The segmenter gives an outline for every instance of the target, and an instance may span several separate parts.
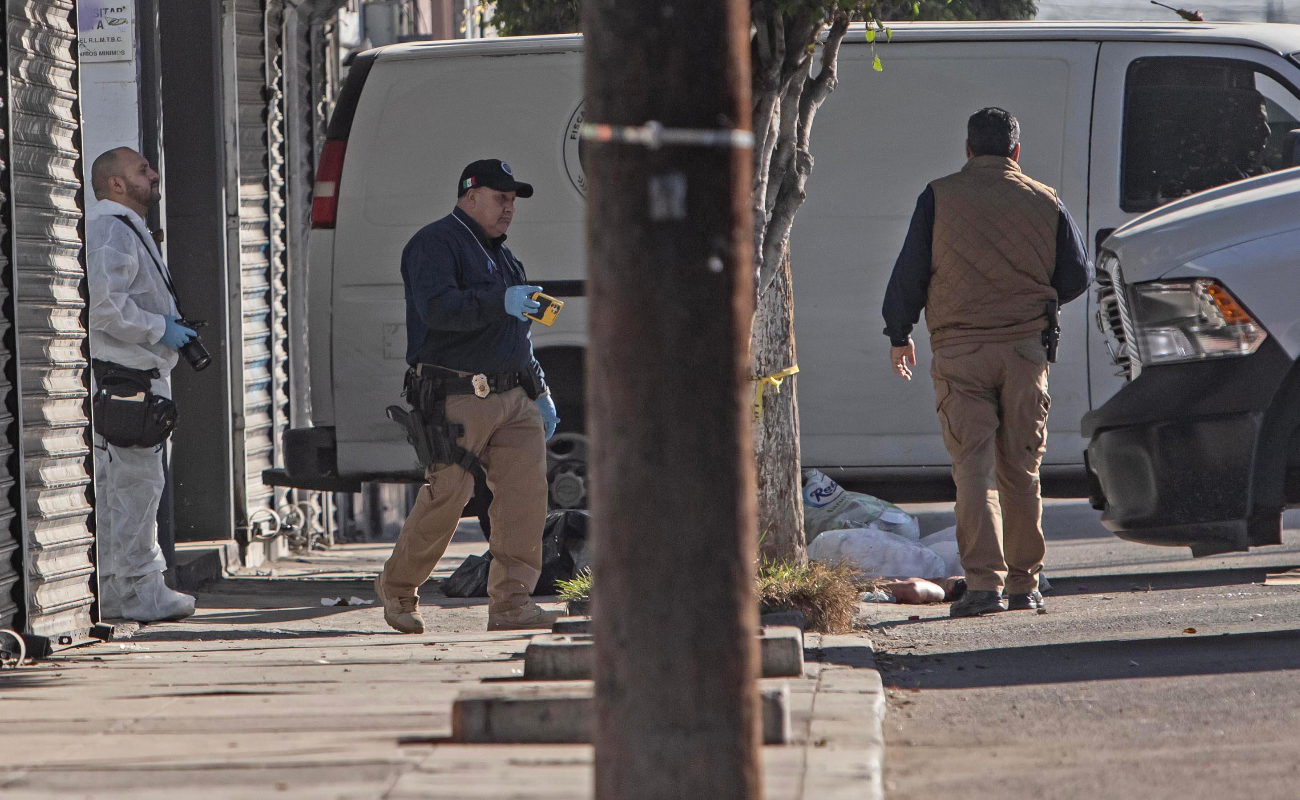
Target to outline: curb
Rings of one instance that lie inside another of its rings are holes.
[[[452,705],[452,742],[463,744],[591,744],[595,713],[594,685],[589,679],[517,686],[501,685],[483,686],[461,691]],[[788,745],[792,738],[789,685],[783,682],[779,687],[766,686],[761,691],[762,742],[766,745]]]
[[[801,797],[819,800],[883,800],[884,720],[886,705],[883,683],[874,661],[874,647],[864,634],[855,635],[823,636],[815,649],[817,662],[821,665],[814,701]]]

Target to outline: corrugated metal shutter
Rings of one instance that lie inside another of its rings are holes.
[[[307,321],[308,317],[307,244],[310,233],[311,203],[317,160],[324,144],[329,74],[326,69],[329,40],[320,21],[314,15],[320,12],[309,4],[286,12],[283,41],[287,170],[286,192],[287,286],[289,377],[289,427],[297,428],[310,426],[310,383]],[[332,542],[331,498],[329,494],[295,490],[290,493],[304,516],[293,546],[310,547],[314,536],[324,535],[324,541]],[[323,5],[336,6],[335,0],[327,0]]]
[[[18,615],[23,603],[23,520],[21,514],[21,483],[16,478],[21,473],[20,430],[16,413],[19,406],[16,384],[17,361],[15,347],[12,262],[7,247],[0,247],[0,310],[0,397],[4,398],[0,411],[0,457],[6,469],[0,477],[0,628],[12,629],[19,624]],[[0,180],[0,242],[9,242],[8,223],[12,210],[9,204],[7,135],[8,115],[0,115]],[[0,98],[4,108],[8,107],[8,79],[0,81]]]
[[[285,152],[282,39],[284,0],[238,0],[236,7],[236,48],[240,205],[240,338],[243,343],[243,428],[235,430],[235,456],[237,502],[245,524],[261,509],[282,509],[285,492],[262,484],[262,470],[283,465],[281,447],[288,420],[288,358],[285,249]]]
[[[90,628],[92,549],[88,431],[83,288],[78,134],[76,40],[73,3],[66,0],[8,0],[7,9],[11,201],[14,208],[12,246],[15,265],[24,488],[27,540],[27,631],[40,637],[76,639]]]

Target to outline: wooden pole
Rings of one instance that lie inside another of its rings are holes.
[[[595,789],[598,800],[758,800],[761,794],[757,632],[755,479],[749,418],[753,394],[747,367],[753,297],[751,151],[744,141],[645,146],[618,140],[628,130],[606,130],[615,141],[587,141],[589,310],[588,405],[592,442],[592,511],[596,541],[593,631],[596,645]],[[657,120],[667,140],[676,131],[750,131],[749,4],[743,0],[587,0],[584,10],[587,121],[642,129]]]

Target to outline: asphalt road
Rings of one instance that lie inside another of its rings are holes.
[[[1300,519],[1289,518],[1283,546],[1195,561],[1185,551],[1128,544],[1104,531],[1084,501],[1049,501],[1044,520],[1049,540],[1048,574],[1054,585],[1046,614],[1012,612],[975,619],[948,620],[945,606],[866,605],[866,616],[890,699],[886,724],[886,797],[890,800],[969,798],[1088,798],[1293,800],[1300,797],[1300,586],[1262,586],[1265,574],[1300,567]],[[923,533],[951,525],[950,505],[908,507],[921,515]]]

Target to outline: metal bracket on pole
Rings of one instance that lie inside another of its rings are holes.
[[[690,146],[752,148],[754,140],[752,131],[736,129],[712,129],[666,128],[659,122],[651,120],[642,126],[628,126],[593,123],[587,123],[582,126],[581,135],[585,141],[609,142],[644,146],[653,151],[665,146]]]

